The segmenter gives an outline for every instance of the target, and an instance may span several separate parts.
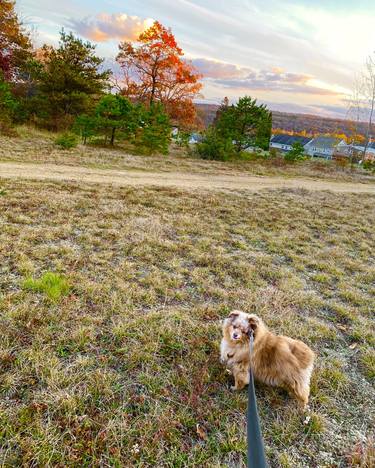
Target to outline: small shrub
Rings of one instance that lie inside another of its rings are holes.
[[[176,144],[180,147],[188,148],[189,147],[190,133],[188,132],[183,131],[179,131],[179,132],[174,139],[175,139]]]
[[[348,157],[342,156],[336,156],[334,159],[336,168],[341,169],[343,169],[349,166],[350,165],[350,161]]]
[[[234,146],[231,140],[222,138],[216,133],[214,129],[210,129],[206,134],[204,140],[196,145],[196,152],[199,157],[206,160],[215,160],[226,161],[230,159],[234,156]]]
[[[278,157],[279,155],[279,153],[276,148],[270,148],[269,153],[269,157],[273,159]]]
[[[284,157],[285,160],[289,162],[294,162],[299,161],[305,159],[304,153],[304,149],[303,145],[299,142],[297,140],[292,146],[292,150],[286,153]]]
[[[16,137],[18,136],[17,132],[13,126],[12,122],[11,121],[7,116],[2,116],[0,122],[0,134],[7,137]]]
[[[69,133],[64,133],[55,139],[55,141],[56,145],[64,149],[71,149],[77,146],[78,143],[76,135]]]
[[[43,293],[53,302],[57,302],[64,296],[68,294],[70,290],[70,286],[68,280],[62,275],[57,274],[52,272],[45,272],[39,279],[35,279],[31,277],[27,278],[23,283],[23,287],[24,289],[36,292]]]
[[[363,168],[366,170],[373,172],[375,172],[375,161],[369,160],[365,160],[363,163]]]

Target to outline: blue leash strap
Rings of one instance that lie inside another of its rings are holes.
[[[267,468],[262,435],[260,426],[255,393],[253,370],[252,369],[252,359],[253,345],[254,339],[253,332],[251,329],[250,334],[250,372],[248,390],[247,428],[247,464],[248,468]]]

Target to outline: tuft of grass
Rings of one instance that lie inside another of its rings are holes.
[[[70,291],[70,285],[67,279],[63,275],[57,274],[53,272],[45,272],[40,278],[36,279],[30,277],[24,280],[22,284],[24,289],[45,294],[52,302],[57,302],[64,296],[68,295]]]
[[[375,380],[375,350],[373,349],[368,349],[362,354],[361,359],[360,358],[364,370],[364,374],[371,380]]]

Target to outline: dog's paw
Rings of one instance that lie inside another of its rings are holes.
[[[236,386],[232,386],[229,388],[233,391],[237,391],[237,387]]]

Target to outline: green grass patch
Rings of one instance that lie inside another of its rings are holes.
[[[38,292],[44,294],[53,302],[57,302],[64,296],[68,295],[70,291],[70,284],[65,276],[52,272],[45,272],[41,277],[37,279],[30,277],[24,280],[22,285],[24,289],[31,291]]]

